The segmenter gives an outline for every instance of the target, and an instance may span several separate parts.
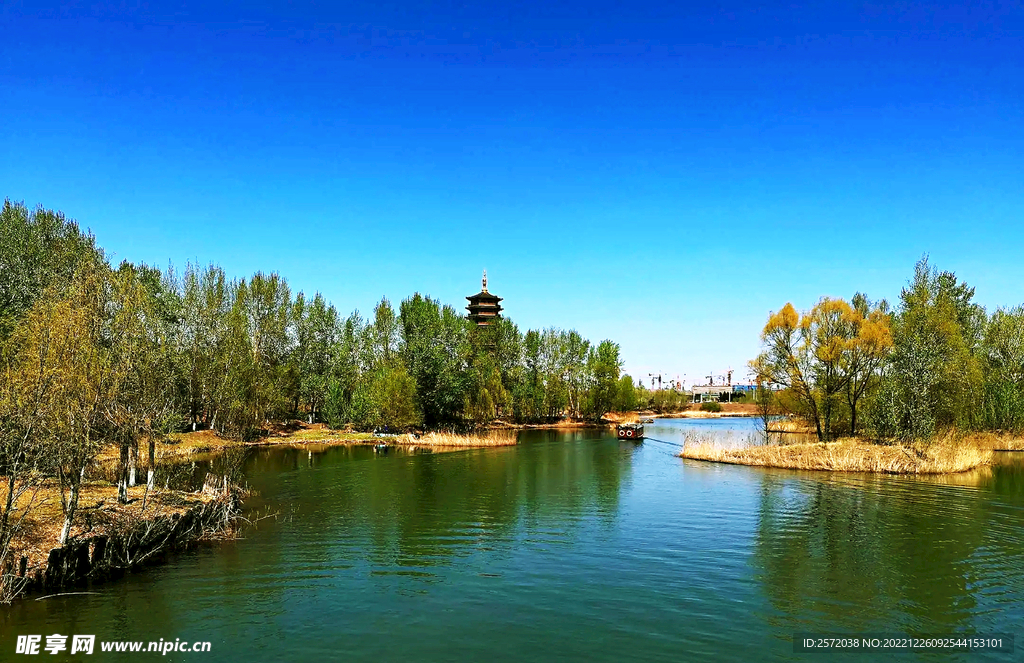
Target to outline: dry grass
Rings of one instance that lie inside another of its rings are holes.
[[[619,424],[640,423],[640,414],[634,410],[629,412],[609,412],[604,415],[602,419],[607,422],[613,424]]]
[[[516,430],[504,429],[497,429],[475,434],[462,435],[451,433],[428,433],[417,439],[409,437],[399,439],[399,442],[434,447],[480,447],[511,446],[517,444],[518,435]]]
[[[771,421],[771,429],[775,432],[810,434],[815,434],[815,427],[800,419],[785,417],[777,419]]]
[[[680,456],[686,458],[726,463],[791,469],[900,474],[941,474],[965,472],[991,463],[993,451],[972,442],[969,438],[954,439],[940,438],[928,445],[905,446],[901,445],[878,445],[855,439],[846,439],[826,444],[819,443],[725,448],[704,440],[687,441]]]
[[[54,480],[47,480],[40,485],[38,490],[24,494],[16,504],[14,517],[18,517],[24,508],[31,509],[12,543],[11,560],[27,555],[29,569],[44,565],[50,549],[56,546],[64,520],[58,486]],[[128,489],[129,504],[117,503],[117,486],[104,482],[90,482],[82,486],[74,525],[71,531],[72,538],[105,533],[105,523],[113,516],[142,518],[141,508],[146,486],[136,486]],[[146,517],[182,513],[193,506],[211,500],[210,496],[197,493],[158,489],[146,495]],[[0,499],[6,499],[6,491],[1,491]]]
[[[976,445],[980,448],[1001,451],[1024,451],[1024,437],[1019,435],[987,432],[972,433],[962,438],[970,443]]]

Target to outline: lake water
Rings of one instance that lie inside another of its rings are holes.
[[[98,640],[209,640],[211,653],[170,653],[162,660],[243,661],[610,661],[882,660],[892,657],[793,652],[795,633],[1020,634],[1024,618],[1024,465],[1015,460],[972,475],[925,479],[783,471],[682,460],[674,455],[688,430],[743,437],[754,429],[752,420],[662,420],[647,426],[648,441],[622,444],[607,431],[527,431],[518,446],[432,454],[376,454],[368,447],[337,447],[315,454],[289,449],[255,450],[244,463],[247,480],[260,494],[249,505],[280,514],[247,531],[246,539],[173,556],[168,563],[89,590],[98,594],[23,601],[0,611],[0,660],[13,660],[16,634],[95,634]],[[1022,660],[1016,653],[906,653],[904,660]],[[105,660],[101,653],[81,660]]]

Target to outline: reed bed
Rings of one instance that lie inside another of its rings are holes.
[[[899,474],[940,474],[964,472],[991,463],[993,452],[967,439],[954,440],[940,439],[928,445],[883,445],[869,443],[855,439],[846,439],[826,444],[812,443],[782,445],[746,446],[729,448],[704,440],[688,440],[679,456],[684,458],[734,464],[792,469]]]
[[[409,442],[414,444],[435,447],[484,447],[511,446],[517,444],[517,431],[510,429],[495,429],[480,433],[460,434],[441,432],[433,432],[425,434],[416,439],[409,438]]]

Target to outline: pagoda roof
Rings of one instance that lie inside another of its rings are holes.
[[[478,300],[484,300],[501,301],[503,298],[497,296],[490,293],[486,291],[482,291],[475,295],[471,296],[467,296],[466,299],[471,301]]]

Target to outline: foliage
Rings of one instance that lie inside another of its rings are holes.
[[[705,412],[718,413],[722,411],[722,406],[716,401],[707,401],[700,404],[699,410]]]
[[[750,365],[759,385],[769,389],[781,388],[787,390],[791,412],[812,421],[820,440],[826,441],[834,438],[837,429],[843,428],[839,420],[846,414],[848,430],[855,430],[857,405],[893,345],[884,303],[871,308],[863,295],[856,295],[854,307],[842,299],[822,298],[811,310],[801,316],[789,302],[777,313],[771,315],[762,333],[764,350]]]
[[[92,235],[81,232],[77,224],[60,213],[40,207],[31,211],[22,204],[5,199],[0,212],[0,341],[8,337],[19,320],[48,287],[61,288],[68,286],[80,263],[100,261],[101,254]]]
[[[913,276],[901,292],[899,304],[893,312],[884,301],[873,304],[859,292],[849,303],[825,298],[803,317],[789,304],[771,317],[763,332],[764,351],[751,363],[752,371],[765,388],[772,388],[778,409],[805,418],[815,426],[821,440],[833,439],[837,432],[859,433],[863,426],[875,439],[906,442],[928,440],[944,430],[1024,430],[1024,307],[997,310],[990,316],[974,300],[974,289],[958,279],[954,273],[933,268],[926,257],[916,263]]]

